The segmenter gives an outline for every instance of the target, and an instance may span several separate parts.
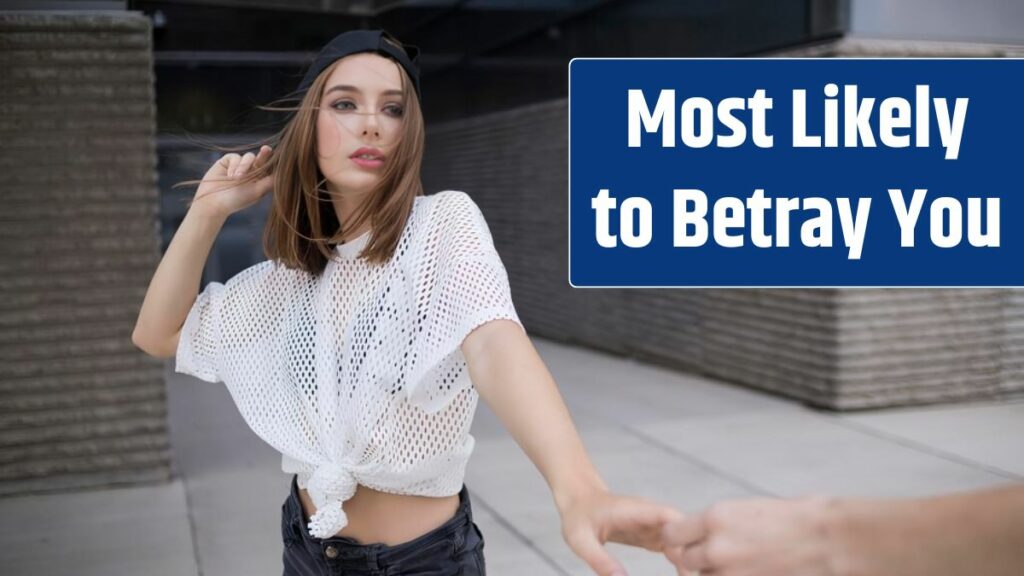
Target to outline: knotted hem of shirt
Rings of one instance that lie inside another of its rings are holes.
[[[343,509],[342,502],[349,499],[355,494],[357,483],[351,472],[339,464],[327,463],[317,467],[311,476],[307,484],[307,490],[317,510],[310,518],[309,529],[311,535],[322,539],[332,537],[348,524],[348,518]]]

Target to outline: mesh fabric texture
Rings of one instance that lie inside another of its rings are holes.
[[[393,257],[386,264],[372,265],[358,255],[370,233],[334,249],[337,255],[318,276],[268,260],[247,268],[223,283],[210,282],[198,296],[184,323],[177,348],[175,370],[209,382],[223,382],[250,429],[282,454],[282,471],[297,474],[299,486],[307,489],[318,511],[310,519],[310,533],[321,538],[331,537],[348,524],[342,503],[353,495],[358,484],[389,493],[445,497],[459,493],[474,440],[469,431],[479,396],[472,385],[460,345],[469,332],[490,320],[509,319],[522,326],[511,299],[507,275],[480,209],[466,193],[450,190],[417,198]]]

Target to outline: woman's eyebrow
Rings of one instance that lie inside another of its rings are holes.
[[[348,85],[335,85],[328,89],[325,93],[325,95],[332,92],[337,91],[349,91],[358,93],[362,93],[360,89],[354,86]],[[404,93],[400,90],[393,90],[387,90],[380,93],[383,95],[396,95],[400,96]]]

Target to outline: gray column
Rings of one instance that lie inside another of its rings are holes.
[[[0,208],[0,494],[7,494],[167,479],[170,466],[163,363],[138,351],[131,342],[131,334],[145,291],[160,256],[158,240],[154,100],[150,22],[141,13],[0,12]]]

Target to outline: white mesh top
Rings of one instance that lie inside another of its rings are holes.
[[[512,302],[506,271],[493,245],[490,231],[477,205],[464,193],[451,190],[417,198],[393,257],[386,264],[372,265],[358,255],[371,233],[334,248],[337,254],[319,276],[269,260],[249,267],[223,283],[210,282],[198,296],[183,325],[176,355],[175,370],[211,382],[224,382],[247,424],[258,436],[282,453],[282,470],[297,474],[299,487],[306,488],[318,510],[310,519],[310,533],[321,538],[331,537],[348,523],[341,503],[354,495],[358,483],[388,493],[430,496],[458,494],[475,439],[468,433],[478,400],[459,345],[472,329],[490,320],[506,318],[522,326]]]

